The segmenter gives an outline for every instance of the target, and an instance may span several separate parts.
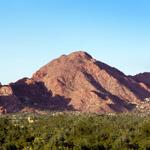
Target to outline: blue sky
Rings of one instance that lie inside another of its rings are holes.
[[[36,70],[53,59],[63,54],[67,54],[73,51],[79,50],[83,50],[88,52],[96,58],[104,62],[121,70],[127,74],[135,74],[141,72],[150,72],[150,0],[0,0],[0,82],[5,84],[16,80],[26,76],[30,77]]]

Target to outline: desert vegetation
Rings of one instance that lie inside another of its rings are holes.
[[[145,114],[114,114],[100,115],[96,114],[68,113],[58,113],[50,113],[46,115],[26,114],[17,114],[1,116],[0,119],[0,150],[139,150],[150,150],[150,119],[149,115]]]

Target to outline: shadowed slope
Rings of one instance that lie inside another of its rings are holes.
[[[46,88],[43,82],[37,82],[32,80],[32,79],[25,78],[20,80],[15,83],[12,83],[11,86],[13,90],[15,95],[19,98],[23,106],[23,110],[27,107],[34,109],[41,110],[59,110],[63,111],[64,110],[75,110],[70,106],[72,105],[68,105],[69,101],[70,101],[69,99],[59,95],[52,96],[52,92]]]
[[[139,85],[147,91],[150,92],[150,73],[146,72],[145,73],[141,73],[134,76],[128,76],[137,82],[139,83]]]
[[[1,84],[0,89],[0,114],[10,113],[19,111],[21,107],[21,103],[18,97],[14,95],[12,88],[9,86],[2,86]]]

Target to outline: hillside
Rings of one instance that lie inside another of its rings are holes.
[[[139,106],[144,104],[144,107],[149,110],[149,104],[145,103],[145,99],[150,97],[150,93],[149,78],[144,74],[142,79],[142,74],[134,77],[126,75],[120,71],[102,62],[96,60],[91,56],[85,52],[79,51],[80,52],[75,52],[68,55],[64,55],[52,61],[40,69],[35,73],[31,79],[25,78],[18,81],[9,85],[13,92],[12,96],[13,95],[18,99],[20,104],[19,111],[52,110],[60,111],[69,110],[74,111],[103,113],[104,112],[125,112],[133,110]],[[5,108],[7,113],[7,108],[9,104],[9,101],[7,106],[3,105],[3,94],[0,93],[0,105]]]

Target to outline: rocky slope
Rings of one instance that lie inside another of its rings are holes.
[[[20,110],[21,104],[21,103],[18,97],[14,95],[12,88],[9,86],[4,86],[0,85],[0,114],[10,113],[14,112],[18,112]]]
[[[142,103],[145,102],[145,99],[150,97],[149,82],[149,76],[147,79],[147,74],[144,78],[137,76],[133,77],[127,76],[118,70],[92,58],[90,55],[85,52],[79,51],[80,52],[75,52],[69,55],[64,55],[59,58],[54,60],[43,67],[35,73],[31,79],[25,78],[16,82],[11,84],[10,86],[13,90],[13,94],[18,98],[22,105],[22,110],[29,111],[24,108],[31,108],[35,110],[67,110],[87,112],[124,112],[133,110]]]
[[[145,73],[141,73],[131,77],[131,78],[140,84],[143,88],[149,92],[150,92],[150,73],[146,72]]]
[[[62,96],[56,95],[52,96],[52,92],[46,88],[43,82],[32,80],[34,79],[24,78],[14,83],[12,83],[10,84],[13,90],[15,95],[20,99],[24,108],[23,107],[23,111],[25,111],[29,108],[30,111],[32,107],[32,111],[37,110],[57,110],[70,110],[70,107],[68,106],[69,100],[65,99],[64,96]]]

